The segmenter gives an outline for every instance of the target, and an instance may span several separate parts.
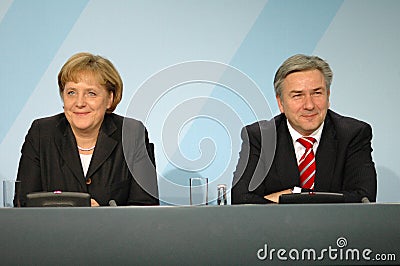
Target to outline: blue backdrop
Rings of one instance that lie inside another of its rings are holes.
[[[400,165],[397,155],[400,145],[396,138],[399,127],[396,104],[400,93],[397,87],[400,82],[400,55],[397,50],[400,45],[399,16],[400,2],[385,0],[326,0],[269,0],[229,0],[184,1],[162,0],[145,1],[123,0],[70,0],[66,1],[40,0],[1,0],[0,5],[0,87],[3,94],[2,100],[3,113],[0,119],[0,179],[15,179],[23,139],[33,119],[62,112],[62,103],[58,95],[57,74],[63,63],[75,52],[86,51],[107,57],[116,65],[124,81],[124,95],[116,113],[141,119],[148,127],[151,141],[155,143],[161,198],[166,204],[189,204],[188,179],[193,176],[204,176],[210,179],[210,199],[215,198],[217,184],[224,183],[230,186],[240,147],[240,128],[261,118],[270,118],[279,112],[275,100],[272,83],[274,73],[283,60],[296,53],[316,54],[328,61],[333,69],[334,77],[331,94],[331,108],[337,112],[367,121],[373,126],[373,155],[378,171],[378,202],[400,202]],[[171,84],[161,83],[161,87],[145,87],[148,83],[169,72],[188,78],[183,81],[170,79]],[[192,61],[204,63],[200,72],[190,75]],[[151,108],[141,104],[150,97],[156,97]],[[143,108],[145,115],[131,111]]]

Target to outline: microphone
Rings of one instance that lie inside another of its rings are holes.
[[[116,201],[112,199],[109,201],[109,206],[116,207],[117,205]]]
[[[369,199],[367,197],[363,197],[361,200],[361,203],[370,203]]]

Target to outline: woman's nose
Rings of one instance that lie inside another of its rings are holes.
[[[78,94],[76,102],[76,106],[81,107],[86,105],[85,96],[82,94]]]

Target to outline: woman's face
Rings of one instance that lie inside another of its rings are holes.
[[[113,94],[107,90],[104,86],[100,84],[92,73],[83,73],[78,75],[78,82],[66,82],[62,96],[63,96],[64,108],[64,112],[75,134],[79,133],[82,134],[97,134],[99,130],[105,115],[107,109],[110,108],[113,100]]]

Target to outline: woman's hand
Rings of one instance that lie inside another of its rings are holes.
[[[100,206],[96,200],[92,198],[91,201],[91,207],[99,207]]]

